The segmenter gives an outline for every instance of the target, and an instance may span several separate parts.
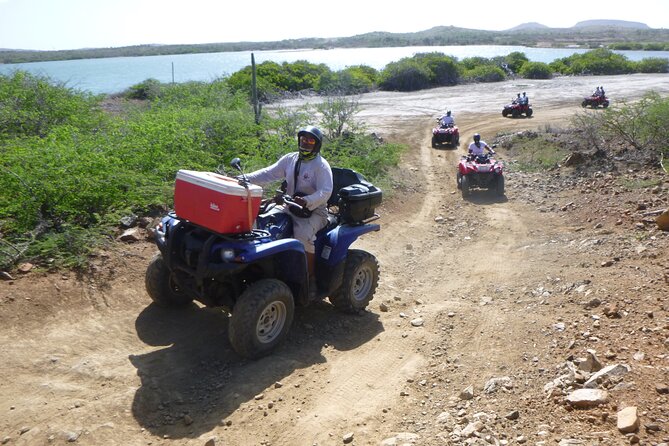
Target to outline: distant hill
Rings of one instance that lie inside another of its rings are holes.
[[[649,26],[643,23],[620,20],[589,20],[583,21],[577,23],[573,28],[598,27],[617,27],[621,28],[642,29],[651,29]]]
[[[512,28],[511,28],[506,31],[528,30],[550,29],[546,26],[536,22],[530,22],[528,23],[524,23]]]
[[[536,47],[556,47],[605,48],[610,45],[644,45],[656,50],[664,50],[669,47],[669,29],[653,29],[642,23],[617,20],[588,20],[569,28],[551,28],[535,22],[522,24],[506,31],[496,31],[462,28],[451,26],[439,26],[417,32],[404,33],[374,32],[346,37],[292,39],[267,42],[230,42],[199,44],[166,45],[150,44],[113,48],[49,51],[0,50],[0,63],[11,63],[115,57],[126,57],[223,52],[301,49],[368,48],[418,46],[506,45]]]

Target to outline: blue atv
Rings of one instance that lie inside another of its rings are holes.
[[[230,314],[229,337],[231,345],[238,354],[247,358],[257,358],[268,354],[287,337],[293,319],[295,308],[328,297],[334,307],[344,312],[355,313],[365,309],[372,299],[378,284],[379,268],[377,259],[366,251],[349,248],[363,234],[380,230],[380,225],[371,222],[379,218],[374,209],[381,203],[382,192],[352,169],[333,168],[333,193],[328,203],[328,225],[316,234],[316,290],[309,290],[307,262],[303,244],[292,237],[292,220],[279,204],[297,205],[279,190],[277,196],[261,201],[255,227],[245,232],[229,234],[217,233],[171,212],[163,218],[155,233],[155,241],[160,252],[151,260],[144,278],[148,294],[156,304],[165,307],[186,307],[195,300],[207,307],[218,307]],[[240,161],[236,158],[232,164],[241,172]],[[241,174],[239,184],[249,187]]]

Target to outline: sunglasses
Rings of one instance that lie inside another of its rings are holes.
[[[300,142],[308,144],[314,144],[316,143],[316,139],[314,137],[306,136],[300,136]]]

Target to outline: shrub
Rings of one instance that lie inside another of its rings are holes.
[[[624,74],[634,72],[634,65],[626,57],[617,54],[607,49],[600,48],[581,54],[574,54],[568,57],[551,62],[550,67],[556,72],[569,75],[609,75]]]
[[[101,98],[68,88],[62,83],[55,82],[47,77],[34,75],[24,71],[19,70],[10,75],[0,75],[0,140],[11,137],[28,137],[33,136],[44,137],[54,128],[61,125],[70,125],[76,127],[94,128],[101,125],[102,116],[99,112],[98,106]]]
[[[523,52],[510,52],[504,59],[504,63],[506,63],[509,69],[516,73],[520,72],[521,68],[525,63],[529,62],[529,60]]]
[[[645,58],[635,63],[635,71],[642,73],[665,73],[669,72],[669,61],[665,58]]]
[[[506,76],[504,71],[500,68],[496,66],[488,65],[481,65],[467,71],[463,76],[467,80],[475,82],[497,82],[505,80]]]
[[[387,64],[385,68],[381,71],[379,85],[383,90],[398,91],[414,91],[427,88],[431,85],[430,80],[431,74],[428,68],[411,58],[405,58],[399,61]]]
[[[366,66],[362,66],[347,67],[346,69],[336,72],[329,72],[321,74],[316,85],[316,90],[321,93],[330,94],[336,93],[339,94],[357,94],[371,91],[376,85],[378,74],[377,70]]]
[[[414,56],[414,60],[419,64],[425,67],[430,72],[430,83],[434,86],[439,86],[454,85],[458,83],[459,79],[459,71],[456,58],[444,55],[443,53],[434,52],[432,53],[419,53]]]
[[[522,77],[530,79],[550,79],[552,76],[552,71],[549,66],[550,65],[540,62],[528,62],[523,64],[519,72]]]
[[[124,115],[113,114],[101,119],[97,103],[61,87],[47,85],[42,87],[64,101],[63,107],[81,101],[85,106],[81,113],[62,122],[55,118],[62,114],[62,107],[45,107],[42,111],[44,121],[58,124],[42,127],[44,135],[13,134],[0,141],[0,243],[0,267],[7,267],[27,254],[36,263],[48,258],[54,261],[42,264],[57,267],[84,266],[92,249],[114,235],[120,217],[133,213],[140,215],[172,207],[174,179],[177,169],[214,170],[220,165],[227,165],[234,156],[241,156],[247,169],[266,166],[296,147],[295,131],[315,115],[305,110],[290,116],[279,113],[256,124],[252,108],[243,94],[232,91],[224,79],[209,83],[195,82],[162,86],[160,95],[151,99],[151,106],[138,108]],[[372,137],[354,133],[362,128],[352,119],[356,109],[331,107],[331,116],[325,108],[321,124],[332,136],[325,144],[336,149],[329,158],[333,165],[355,168],[371,178],[383,174],[388,167],[397,161],[400,146],[384,144]],[[18,97],[30,97],[35,87],[29,82],[16,85],[12,94]],[[345,117],[335,114],[342,110],[349,112]]]
[[[161,92],[162,88],[161,82],[153,78],[149,78],[138,84],[132,86],[123,93],[121,94],[129,99],[150,100],[158,98]]]
[[[669,99],[660,97],[657,93],[648,93],[640,100],[633,103],[622,103],[617,107],[612,107],[600,114],[584,114],[575,116],[575,124],[580,128],[588,128],[593,129],[600,134],[593,134],[592,141],[601,140],[601,135],[623,140],[630,146],[642,151],[651,151],[657,153],[669,154],[669,130],[666,125],[669,120]]]
[[[351,99],[341,96],[333,96],[327,98],[316,106],[317,111],[321,114],[321,128],[329,139],[335,139],[341,137],[345,131],[351,133],[359,132],[362,127],[358,126],[356,122],[353,118],[360,110],[359,101],[356,99]]]

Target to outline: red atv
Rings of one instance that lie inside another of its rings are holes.
[[[494,152],[489,155],[468,155],[461,157],[458,167],[457,180],[457,187],[461,190],[463,198],[470,195],[471,188],[479,188],[494,189],[498,196],[504,195],[504,179],[503,172],[504,166],[502,162],[491,157],[495,154]]]
[[[502,113],[503,118],[510,115],[514,118],[520,117],[523,113],[527,117],[532,116],[533,112],[531,107],[529,103],[525,104],[519,103],[514,101],[510,104],[504,106]]]
[[[457,147],[459,144],[459,131],[458,127],[453,124],[449,124],[447,125],[439,125],[432,129],[432,147],[435,148],[443,144],[447,144],[453,147]]]
[[[590,106],[593,108],[597,108],[601,106],[606,109],[609,105],[609,99],[605,96],[592,95],[588,97],[584,97],[582,104],[581,104],[583,108]]]

